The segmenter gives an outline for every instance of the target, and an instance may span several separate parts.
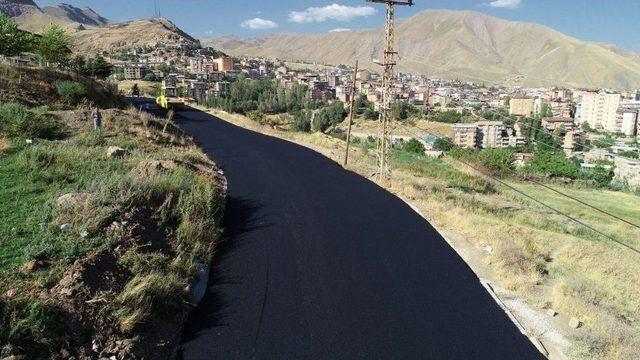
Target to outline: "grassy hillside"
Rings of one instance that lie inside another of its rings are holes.
[[[22,68],[4,65],[0,65],[0,102],[18,102],[30,106],[47,106],[51,108],[62,108],[76,105],[77,102],[82,101],[105,108],[121,106],[125,103],[123,98],[118,94],[117,86],[76,75],[72,72],[67,72],[54,69],[42,68]],[[59,91],[59,85],[66,82],[79,83],[84,92],[76,97],[68,97],[66,93]]]
[[[598,44],[581,41],[540,25],[508,21],[469,11],[433,10],[419,13],[410,18],[398,21],[396,34],[401,59],[398,64],[399,70],[426,74],[434,78],[464,79],[477,82],[515,84],[531,86],[554,85],[608,87],[634,89],[640,85],[640,63],[637,55]],[[363,66],[376,69],[371,60],[382,58],[383,38],[382,28],[316,35],[304,34],[280,34],[247,40],[227,38],[205,42],[230,54],[274,57],[290,60],[300,60],[333,64],[353,64],[357,58]]]
[[[41,108],[28,108],[18,103],[0,103],[0,252],[0,346],[3,358],[13,355],[23,359],[76,358],[168,358],[177,340],[177,335],[192,301],[192,289],[199,267],[211,262],[220,231],[219,223],[222,213],[222,197],[225,181],[211,161],[173,125],[131,109],[103,110],[103,132],[96,133],[85,115],[91,109],[82,106],[66,111],[51,111]]]

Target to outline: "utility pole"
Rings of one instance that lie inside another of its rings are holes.
[[[384,57],[382,65],[384,69],[383,78],[383,95],[382,106],[380,114],[381,122],[380,137],[378,147],[378,177],[380,181],[389,181],[391,176],[391,171],[389,163],[389,156],[391,141],[392,106],[395,99],[394,82],[394,68],[396,64],[395,35],[394,28],[395,6],[414,6],[413,0],[400,1],[398,0],[367,0],[368,2],[383,3],[387,5],[385,33],[385,42]]]
[[[346,150],[343,167],[347,167],[348,163],[350,147],[351,135],[352,126],[353,122],[355,98],[356,94],[356,79],[358,71],[358,60],[356,60],[355,67],[353,75],[352,87],[350,97],[350,107],[348,128],[346,142]]]

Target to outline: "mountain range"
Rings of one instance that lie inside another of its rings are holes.
[[[544,86],[557,85],[563,86],[632,89],[640,87],[640,56],[633,52],[616,46],[579,40],[538,24],[508,21],[471,11],[430,10],[419,13],[410,18],[398,21],[396,27],[397,49],[399,53],[398,70],[428,75],[433,78],[456,79],[497,84],[532,86]],[[380,29],[347,31],[324,34],[280,34],[248,39],[229,37],[213,39],[203,39],[203,43],[233,55],[260,56],[295,61],[315,62],[334,65],[343,64],[353,64],[357,58],[365,67],[377,70],[379,66],[374,64],[372,60],[382,58],[384,31]]]
[[[169,20],[165,19],[143,19],[117,23],[108,20],[90,8],[78,8],[68,4],[60,4],[53,6],[40,7],[32,0],[0,0],[0,12],[12,18],[22,29],[37,33],[47,26],[54,24],[59,25],[69,33],[73,40],[74,51],[86,53],[101,51],[115,50],[140,46],[152,46],[159,43],[168,45],[199,44],[198,40],[184,32]]]
[[[455,79],[496,84],[530,86],[560,86],[629,89],[640,88],[640,54],[614,45],[582,41],[539,24],[509,21],[470,11],[428,10],[398,21],[396,26],[397,48],[399,53],[398,70],[427,75],[432,78]],[[23,29],[36,32],[51,24],[58,24],[67,30],[74,40],[74,49],[79,52],[114,50],[161,43],[169,45],[198,44],[198,40],[183,31],[168,19],[146,19],[117,23],[108,20],[89,8],[79,8],[66,4],[40,8],[33,0],[0,0],[0,12],[12,17]],[[372,60],[382,58],[384,30],[380,28],[317,34],[278,34],[255,38],[226,37],[202,40],[203,44],[236,56],[244,55],[336,65],[354,63],[357,58],[363,66],[373,70],[379,69]]]

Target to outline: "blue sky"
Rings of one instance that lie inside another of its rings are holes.
[[[337,29],[349,29],[372,28],[380,26],[385,18],[382,4],[372,4],[362,0],[157,0],[164,17],[168,17],[184,30],[197,37],[231,35],[250,37],[279,32],[305,32],[322,33]],[[580,39],[615,44],[640,52],[640,0],[634,0],[415,0],[416,6],[410,9],[399,9],[398,17],[408,17],[419,11],[430,9],[474,10],[505,19],[540,23]],[[118,21],[153,16],[154,0],[63,0],[75,6],[89,6],[107,18]],[[53,0],[35,0],[41,6],[61,2]]]

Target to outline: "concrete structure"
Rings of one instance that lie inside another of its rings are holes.
[[[559,128],[567,131],[571,130],[575,128],[575,119],[568,117],[547,117],[542,119],[542,126],[548,130],[553,131]]]
[[[455,144],[463,148],[501,148],[514,147],[524,145],[524,139],[519,132],[518,129],[508,128],[500,121],[482,121],[471,124],[456,124],[452,125],[452,139]]]
[[[219,71],[226,72],[234,70],[234,66],[233,61],[230,57],[224,56],[214,60],[214,61],[217,65],[217,67],[216,71]]]
[[[636,160],[617,157],[615,159],[614,181],[629,186],[632,190],[640,189],[640,160]]]
[[[357,79],[362,81],[365,82],[371,81],[371,72],[365,69],[358,71],[357,75],[356,76]]]
[[[509,114],[517,116],[529,116],[533,114],[535,105],[535,99],[528,97],[515,97],[510,100],[510,107]]]
[[[618,133],[622,133],[627,136],[636,136],[637,132],[638,120],[638,110],[636,109],[622,108],[617,111],[614,132]]]
[[[125,66],[124,69],[124,76],[126,80],[138,80],[142,79],[145,75],[145,71],[143,67],[141,66],[132,65],[130,66]]]
[[[454,143],[458,146],[462,148],[472,149],[477,147],[477,137],[478,127],[474,124],[454,124],[452,127],[452,139]]]
[[[620,104],[621,98],[620,94],[611,94],[603,92],[582,92],[579,99],[576,112],[576,122],[580,125],[587,123],[593,129],[615,132],[616,128],[617,112]]]

